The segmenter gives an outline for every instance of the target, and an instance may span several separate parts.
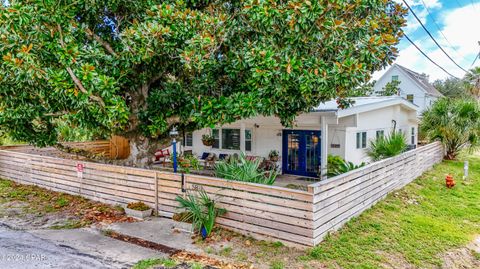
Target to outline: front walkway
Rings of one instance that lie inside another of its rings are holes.
[[[191,224],[175,221],[171,219],[158,217],[153,217],[144,221],[129,223],[114,223],[102,228],[106,231],[112,231],[124,235],[145,240],[177,250],[184,250],[199,253],[200,249],[193,244],[191,229]]]

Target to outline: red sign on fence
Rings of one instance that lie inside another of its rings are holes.
[[[83,179],[84,166],[85,165],[81,163],[77,163],[76,167],[77,173],[77,177],[81,179],[82,177]]]
[[[76,168],[77,168],[77,172],[81,172],[80,173],[84,171],[84,165],[81,163],[77,163]]]

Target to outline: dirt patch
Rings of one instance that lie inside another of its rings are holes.
[[[477,236],[475,240],[467,246],[463,248],[456,249],[447,253],[443,255],[443,263],[441,268],[450,269],[455,269],[476,268],[480,268],[480,236]]]
[[[158,266],[152,268],[154,269],[190,269],[195,268],[191,265],[186,263],[182,263],[172,267]],[[207,266],[202,267],[202,269],[218,269],[218,268],[210,266],[207,265]]]
[[[382,264],[382,268],[389,269],[415,269],[416,267],[408,262],[403,256],[398,253],[392,254],[394,253],[381,252],[377,252],[378,254],[384,258],[384,262]]]
[[[170,268],[191,268],[190,264],[193,262],[201,264],[204,266],[206,266],[202,268],[217,268],[221,269],[225,268],[232,269],[247,269],[254,268],[251,266],[243,265],[239,264],[235,264],[223,261],[204,255],[197,254],[190,252],[177,249],[153,242],[145,240],[139,238],[118,233],[110,230],[103,231],[104,235],[105,235],[115,239],[134,244],[147,248],[159,251],[163,253],[167,253],[175,260],[182,263],[174,267],[167,267]],[[166,267],[160,266],[154,268],[164,268]]]
[[[50,228],[54,229],[77,228],[88,226],[93,224],[100,225],[109,224],[115,222],[132,222],[137,220],[126,216],[122,208],[109,206],[98,202],[94,202],[79,196],[75,196],[51,191],[46,189],[35,186],[18,184],[14,182],[0,179],[0,221],[13,229],[43,229]]]
[[[253,268],[263,269],[272,268],[293,268],[297,269],[308,268],[328,268],[318,261],[312,260],[305,257],[305,249],[289,247],[279,242],[260,241],[228,230],[218,228],[208,239],[204,241],[198,237],[194,238],[197,246],[202,249],[203,254],[216,259],[237,263],[245,264]]]
[[[172,255],[173,255],[180,252],[182,250],[180,250],[173,248],[160,244],[144,240],[139,238],[121,234],[118,233],[113,231],[104,231],[105,235],[118,240],[138,245],[144,247],[148,248]]]

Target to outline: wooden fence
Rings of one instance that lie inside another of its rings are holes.
[[[126,138],[119,136],[113,136],[108,140],[100,140],[88,142],[67,142],[62,145],[68,146],[74,148],[85,150],[95,154],[103,154],[105,157],[113,159],[125,159],[130,155],[130,151],[129,142]]]
[[[25,184],[33,184],[57,191],[81,195],[90,199],[113,204],[126,204],[133,201],[142,201],[153,207],[161,216],[170,217],[177,211],[178,203],[174,200],[178,195],[183,196],[189,191],[202,188],[218,201],[219,205],[229,212],[217,220],[221,226],[261,239],[279,240],[288,244],[310,246],[317,245],[328,231],[338,228],[350,218],[360,213],[394,189],[405,185],[441,159],[442,149],[441,144],[435,143],[403,154],[396,157],[372,164],[355,171],[311,185],[307,191],[294,190],[280,187],[238,182],[215,178],[193,175],[182,175],[153,170],[141,169],[41,156],[8,150],[0,150],[0,177],[9,179]]]
[[[98,141],[80,142],[63,142],[62,145],[67,146],[73,148],[84,150],[94,154],[101,154],[108,158],[110,158],[110,152],[111,144],[109,140],[96,140]],[[55,148],[46,148],[41,150],[46,150],[50,149],[55,150]]]
[[[328,232],[338,229],[351,218],[357,216],[383,198],[391,191],[402,187],[409,183],[435,164],[440,162],[443,158],[443,146],[438,142],[436,142],[402,154],[394,157],[370,164],[362,168],[313,184],[309,186],[309,192],[314,194],[313,203],[313,216],[314,244],[318,244]]]
[[[268,238],[285,241],[297,244],[311,245],[313,233],[311,228],[312,212],[312,194],[307,192],[272,186],[237,182],[214,178],[191,175],[182,175],[153,170],[141,169],[49,157],[4,150],[0,150],[0,177],[6,178],[25,184],[33,184],[53,190],[74,194],[79,194],[90,199],[112,204],[126,204],[133,201],[142,201],[157,209],[160,215],[170,217],[176,212],[177,203],[174,199],[179,195],[185,195],[187,191],[202,188],[218,200],[220,206],[226,208],[228,213],[218,219],[218,223],[233,230],[250,234],[258,238]]]

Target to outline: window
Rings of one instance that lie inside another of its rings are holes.
[[[406,99],[409,101],[413,103],[414,101],[414,95],[412,94],[407,94]]]
[[[185,132],[184,142],[184,146],[188,146],[189,147],[193,146],[193,133],[191,132],[187,132],[186,134]]]
[[[398,81],[398,77],[399,79],[398,75],[393,75],[395,76],[392,76],[391,80],[394,81]]]
[[[365,132],[359,132],[357,133],[356,134],[356,145],[357,149],[361,149],[366,148],[367,142],[367,133]]]
[[[220,148],[219,130],[220,129],[212,129],[212,135],[215,139],[215,141],[213,145],[212,144],[212,148],[218,148],[216,149]]]
[[[252,149],[252,130],[248,129],[246,129],[245,132],[245,151],[251,151]]]
[[[376,133],[376,138],[378,139],[382,137],[384,137],[384,130],[377,130]]]
[[[411,144],[414,145],[415,145],[415,127],[412,127],[411,130]]]
[[[239,150],[240,148],[240,129],[222,129],[222,143],[221,145],[222,149]]]

